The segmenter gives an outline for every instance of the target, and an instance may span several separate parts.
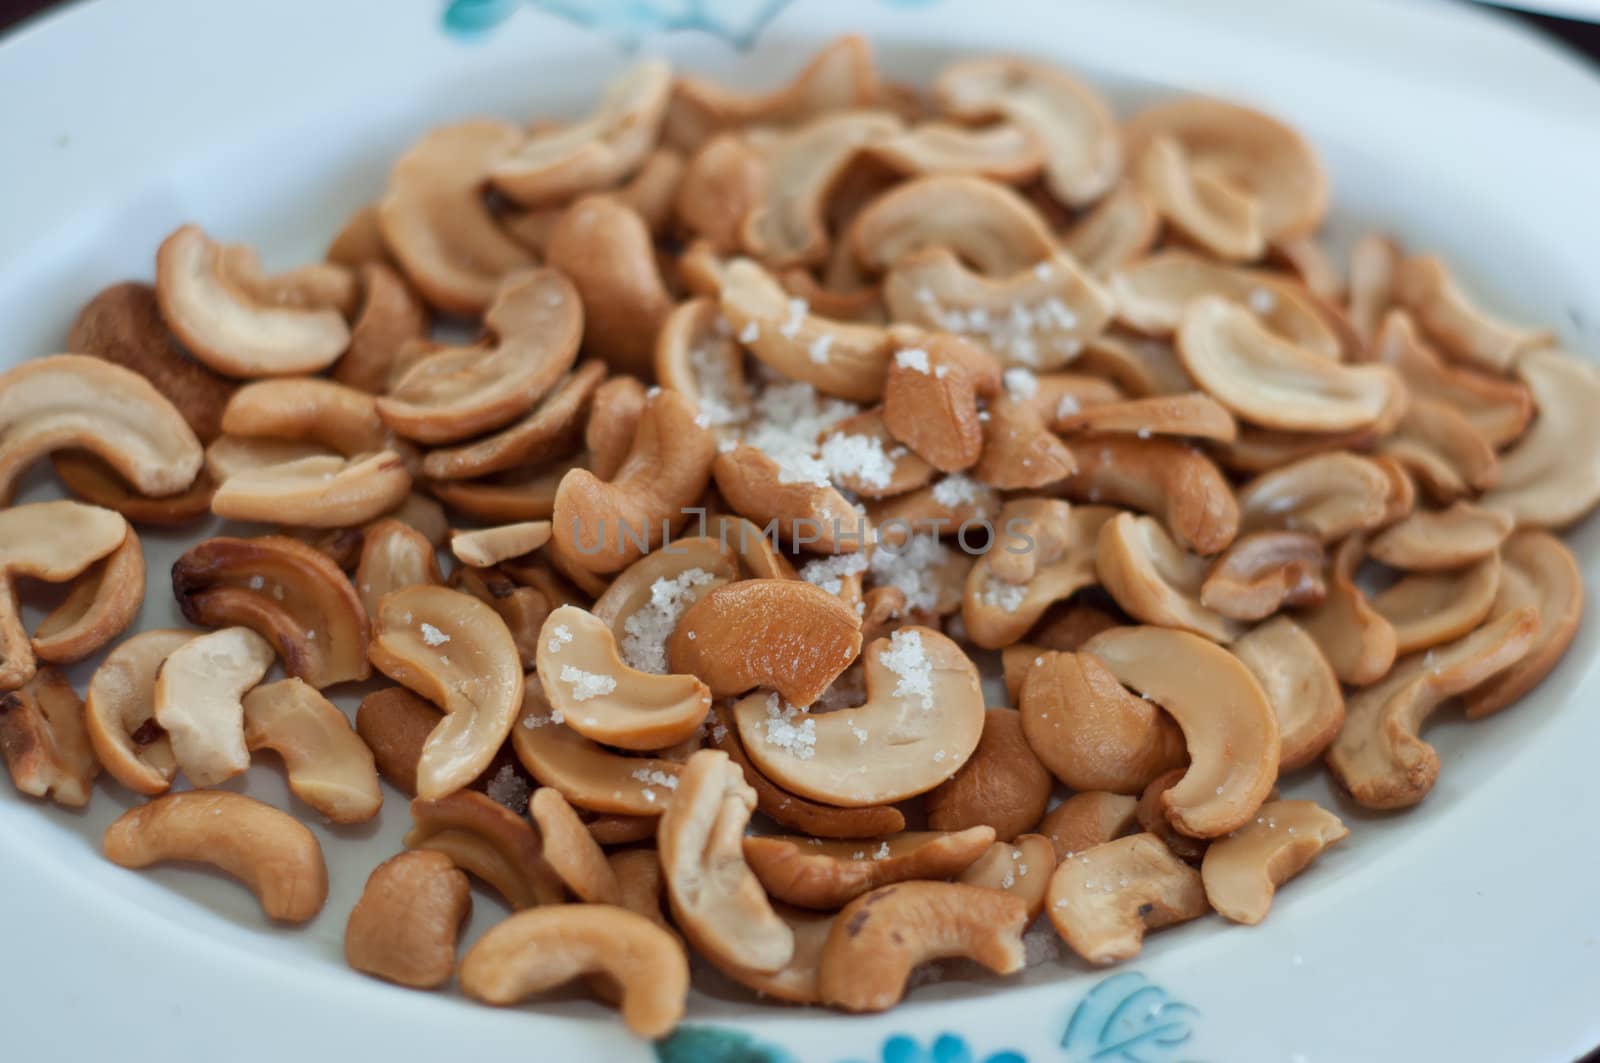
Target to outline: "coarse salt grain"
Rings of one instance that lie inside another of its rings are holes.
[[[986,581],[982,597],[983,602],[987,605],[998,608],[1008,614],[1014,614],[1021,606],[1026,599],[1028,592],[1028,585],[1011,583],[991,577]]]
[[[573,636],[568,626],[562,624],[555,627],[552,631],[552,636],[548,641],[547,646],[550,653],[558,653],[563,646],[573,641]]]
[[[868,567],[868,559],[860,552],[849,554],[842,554],[810,561],[801,566],[798,573],[802,579],[836,596],[842,592],[845,578],[865,571]]]
[[[794,721],[805,714],[806,710],[783,702],[777,693],[770,694],[766,706],[768,718],[765,722],[765,738],[767,743],[803,760],[811,759],[815,754],[816,736],[815,721],[808,718],[796,725]]]
[[[929,356],[926,350],[918,348],[909,348],[897,352],[895,358],[897,366],[926,374],[930,372]]]
[[[675,790],[679,782],[677,777],[657,769],[638,768],[632,771],[631,775],[634,779],[647,784],[661,787],[670,790]]]
[[[717,577],[703,569],[696,567],[685,570],[675,577],[658,579],[650,586],[650,598],[623,622],[624,633],[618,647],[625,662],[637,670],[660,675],[667,673],[666,641],[671,636],[683,614],[694,601],[693,591],[716,581]]]
[[[485,790],[486,795],[501,805],[520,815],[526,812],[531,792],[531,788],[511,764],[504,764],[491,779]]]
[[[884,841],[880,846],[872,855],[873,861],[881,861],[890,858],[890,848],[888,842]]]
[[[1006,369],[1003,375],[1004,388],[1012,398],[1020,400],[1031,399],[1037,395],[1039,387],[1038,379],[1030,370],[1020,367]]]
[[[1257,287],[1252,289],[1248,294],[1247,299],[1250,309],[1261,315],[1269,314],[1276,308],[1277,300],[1276,294],[1269,289]]]
[[[265,582],[263,577],[259,575],[253,575],[249,581],[249,587],[254,590],[259,590],[263,589]]]
[[[757,342],[760,338],[760,330],[759,323],[753,320],[748,322],[740,331],[737,337],[740,343],[748,345]]]
[[[805,322],[806,317],[809,311],[809,306],[806,300],[801,298],[791,298],[787,305],[787,316],[779,328],[780,334],[787,339],[793,339],[797,337]]]
[[[452,641],[449,635],[430,623],[424,622],[419,626],[423,642],[427,645],[435,647]]]
[[[935,570],[943,568],[951,560],[952,552],[931,534],[912,537],[898,547],[880,544],[869,561],[870,570],[876,584],[894,587],[905,596],[908,610],[935,609],[940,597],[940,588],[935,576]]]
[[[945,476],[934,485],[931,492],[933,500],[940,505],[950,509],[976,501],[979,497],[981,488],[977,482],[962,474],[957,473]]]
[[[896,463],[886,451],[881,439],[873,436],[840,433],[828,436],[820,447],[820,460],[831,478],[848,477],[873,488],[887,488],[892,481]]]
[[[559,677],[562,681],[571,685],[573,700],[580,702],[611,693],[616,689],[617,683],[613,677],[587,672],[570,665],[563,665]]]
[[[808,351],[809,360],[815,364],[823,365],[828,363],[830,350],[834,340],[833,334],[823,333],[815,338],[810,345]]]
[[[932,665],[927,656],[920,633],[913,630],[899,629],[891,636],[890,647],[879,656],[880,663],[899,678],[893,693],[894,697],[918,698],[924,710],[931,710],[934,706]]]

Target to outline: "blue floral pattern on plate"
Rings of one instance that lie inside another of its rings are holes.
[[[1169,1063],[1191,1036],[1191,1021],[1199,1015],[1196,1008],[1177,1001],[1138,972],[1124,972],[1103,979],[1081,999],[1068,1024],[1060,1045],[1073,1063]]]

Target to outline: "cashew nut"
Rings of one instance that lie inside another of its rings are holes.
[[[919,124],[865,147],[865,155],[899,173],[912,178],[940,174],[970,174],[1013,185],[1025,184],[1038,175],[1045,165],[1044,143],[1029,130],[1017,124],[1002,122],[978,128],[935,121]]]
[[[402,687],[391,687],[371,693],[360,702],[355,723],[357,733],[372,752],[377,770],[381,777],[408,797],[415,797],[417,789],[417,770],[423,748],[431,732],[440,722],[441,714],[432,704]]]
[[[947,334],[925,334],[910,330],[892,334],[897,349],[883,385],[883,418],[888,430],[941,472],[955,472],[972,467],[984,450],[983,425],[979,417],[978,398],[994,396],[1000,389],[999,367],[992,357],[976,345]]]
[[[1359,238],[1350,251],[1347,313],[1353,328],[1366,343],[1376,350],[1380,345],[1373,340],[1379,335],[1380,325],[1394,303],[1394,281],[1403,253],[1395,241],[1382,233],[1368,233]]]
[[[0,753],[18,790],[33,797],[48,797],[63,806],[79,808],[86,806],[101,767],[87,733],[84,706],[63,673],[46,666],[19,688],[0,696]]]
[[[351,968],[412,988],[435,988],[447,983],[455,970],[458,937],[472,909],[469,881],[445,853],[408,850],[383,862],[372,872],[348,919],[344,934],[345,958]]]
[[[1410,571],[1443,571],[1458,568],[1493,554],[1512,533],[1515,521],[1508,513],[1484,509],[1467,501],[1457,501],[1445,510],[1415,512],[1379,533],[1369,545],[1368,551],[1373,558],[1388,566]]]
[[[1198,865],[1210,843],[1208,840],[1191,838],[1175,829],[1163,805],[1166,792],[1180,782],[1185,772],[1181,767],[1162,774],[1148,784],[1140,797],[1135,810],[1135,817],[1140,830],[1159,838],[1173,854],[1193,865]]]
[[[1059,500],[1020,499],[1006,503],[997,522],[998,535],[990,549],[977,559],[966,576],[961,615],[971,638],[978,646],[991,649],[1007,646],[1022,638],[1044,615],[1050,606],[1097,582],[1096,561],[1097,540],[1103,526],[1117,511],[1105,506],[1071,506]]]
[[[1266,529],[1281,529],[1313,535],[1326,545],[1383,524],[1390,509],[1393,486],[1386,470],[1372,458],[1340,450],[1306,457],[1264,473],[1242,486],[1238,493],[1243,528],[1248,532]]]
[[[127,628],[139,611],[144,598],[146,569],[142,546],[137,535],[130,526],[121,545],[93,566],[75,583],[66,598],[38,624],[32,639],[32,648],[37,659],[58,663],[71,663],[81,660],[108,643]]]
[[[235,437],[265,437],[314,443],[347,456],[389,449],[400,450],[377,413],[376,402],[369,393],[332,381],[318,378],[293,378],[258,381],[243,386],[233,394],[224,410],[221,425],[223,432]]]
[[[464,591],[491,607],[500,617],[511,634],[522,666],[529,670],[534,666],[539,632],[551,608],[551,603],[543,591],[527,586],[522,586],[501,568],[480,569],[463,566],[452,571],[448,584],[453,589]]]
[[[165,525],[186,524],[209,514],[215,484],[203,466],[190,487],[176,494],[157,498],[150,498],[137,492],[106,462],[86,451],[62,450],[51,454],[52,468],[64,487],[72,494],[89,503],[120,512],[131,522]]]
[[[1403,310],[1392,310],[1384,316],[1371,345],[1371,357],[1398,370],[1414,394],[1446,402],[1460,412],[1485,440],[1497,449],[1518,440],[1534,415],[1533,395],[1525,384],[1487,373],[1449,365],[1420,338],[1413,318]]]
[[[1139,397],[1176,394],[1192,391],[1195,386],[1178,359],[1169,339],[1155,339],[1139,336],[1114,328],[1089,341],[1076,363],[1079,372],[1101,375],[1087,377],[1085,382],[1094,381],[1099,387],[1086,396],[1081,388],[1070,392],[1071,404],[1060,397],[1049,412],[1057,418],[1075,413],[1082,407],[1098,402],[1114,401],[1124,394]]]
[[[564,896],[563,884],[543,857],[541,836],[529,821],[476,790],[459,790],[437,799],[415,798],[410,804],[413,826],[403,839],[407,849],[437,851],[449,856],[456,866],[490,885],[514,911],[541,905],[560,903]]]
[[[194,637],[171,651],[159,666],[153,690],[154,720],[167,734],[176,763],[196,787],[210,787],[244,772],[250,760],[245,738],[242,697],[259,682],[276,659],[271,643],[246,627],[229,627]]]
[[[359,274],[363,295],[361,309],[351,326],[350,343],[345,353],[334,366],[331,375],[338,383],[371,394],[383,394],[405,365],[401,356],[406,344],[422,340],[428,331],[427,311],[405,280],[385,261],[369,261],[361,264]]]
[[[627,663],[632,667],[661,674],[667,670],[666,641],[689,608],[712,589],[740,578],[738,557],[729,541],[712,537],[693,537],[676,540],[662,549],[641,557],[616,577],[590,610],[609,627]]]
[[[1174,541],[1183,548],[1201,555],[1213,555],[1230,545],[1239,529],[1240,515],[1232,488],[1213,462],[1197,449],[1172,440],[1131,438],[1118,434],[1075,439],[1072,453],[1078,468],[1059,488],[1073,500],[1127,506],[1159,517]]]
[[[349,457],[327,456],[308,457],[234,473],[221,482],[212,497],[211,508],[216,515],[236,521],[277,521],[306,527],[341,528],[363,523],[395,508],[409,495],[412,479],[403,457],[391,449]]]
[[[377,815],[382,803],[373,754],[351,726],[344,714],[313,688],[299,679],[291,678],[255,687],[242,700],[245,744],[252,753],[267,748],[282,756],[292,793],[335,823],[365,822]]]
[[[355,578],[358,595],[369,618],[376,617],[379,600],[390,591],[417,585],[441,585],[444,581],[433,545],[423,533],[398,520],[383,519],[365,531]]]
[[[1306,630],[1287,616],[1277,616],[1255,628],[1231,645],[1232,652],[1246,665],[1259,682],[1276,714],[1280,737],[1279,774],[1291,772],[1315,760],[1339,732],[1345,720],[1345,701],[1332,666]]]
[[[548,521],[527,521],[467,531],[456,530],[452,533],[450,543],[452,552],[462,564],[478,568],[489,568],[502,562],[529,554],[549,541],[551,528]]]
[[[1434,498],[1442,502],[1448,502],[1495,485],[1499,476],[1498,460],[1491,445],[1453,405],[1417,395],[1394,431],[1378,444],[1377,454],[1392,458]]]
[[[1103,278],[1113,271],[1145,255],[1154,244],[1160,229],[1161,217],[1132,180],[1123,180],[1061,234],[1061,241],[1066,250],[1095,277]]]
[[[1230,442],[1238,437],[1238,424],[1226,409],[1208,396],[1195,391],[1098,404],[1056,419],[1051,427],[1064,435],[1079,432],[1102,433],[1132,433],[1144,438],[1154,435],[1165,435]]]
[[[618,370],[643,375],[650,371],[657,332],[674,305],[660,272],[649,228],[638,213],[613,196],[595,195],[581,198],[564,212],[551,234],[547,262],[567,276],[581,299],[583,311],[583,349],[586,355],[602,358]]]
[[[741,443],[716,455],[712,467],[717,489],[728,506],[743,517],[765,528],[776,521],[779,539],[825,554],[854,553],[860,548],[860,535],[835,534],[858,527],[861,516],[823,472],[792,468],[758,448]]]
[[[978,747],[956,776],[927,794],[924,803],[929,828],[939,831],[961,831],[984,825],[992,828],[998,840],[1008,843],[1034,828],[1043,816],[1053,788],[1053,778],[1027,741],[1019,711],[1002,708],[988,708]]]
[[[677,788],[681,765],[667,759],[620,755],[570,729],[549,705],[538,683],[526,683],[522,713],[511,735],[512,746],[521,765],[542,785],[556,789],[573,805],[596,812],[649,818],[652,824]]]
[[[1014,190],[979,177],[963,175],[937,175],[903,182],[875,200],[854,219],[846,235],[859,261],[873,272],[884,272],[909,255],[927,248],[947,247],[987,275],[1011,276],[1055,255],[1059,249],[1053,234],[1042,216]]]
[[[1516,372],[1532,393],[1539,416],[1527,433],[1500,458],[1498,483],[1478,500],[1484,508],[1511,514],[1519,527],[1563,528],[1589,512],[1600,499],[1600,427],[1589,414],[1600,400],[1600,375],[1592,365],[1552,348],[1525,353],[1516,363]]]
[[[1405,576],[1370,599],[1371,607],[1395,628],[1397,642],[1396,653],[1402,656],[1463,636],[1475,628],[1488,616],[1496,596],[1501,570],[1499,554],[1495,553],[1469,566],[1451,572],[1419,573]]]
[[[743,844],[744,859],[771,897],[803,908],[826,910],[838,909],[864,893],[895,882],[944,879],[958,874],[986,852],[996,839],[993,827],[977,826],[955,832],[911,832],[859,842],[821,841],[810,838],[774,835],[745,837]]]
[[[456,446],[432,449],[423,459],[422,470],[429,478],[437,480],[462,480],[515,469],[561,457],[577,439],[591,399],[606,373],[604,364],[594,359],[581,364],[558,383],[521,419],[494,433]]]
[[[1054,872],[1047,897],[1047,912],[1066,945],[1089,963],[1103,966],[1133,958],[1140,952],[1145,932],[1197,918],[1209,909],[1200,873],[1178,858],[1153,834],[1141,833],[1107,842],[1064,859]]]
[[[1230,180],[1208,170],[1192,166],[1188,153],[1179,139],[1164,133],[1150,137],[1137,161],[1135,175],[1140,190],[1173,229],[1221,260],[1245,262],[1261,258],[1267,249],[1260,202]]]
[[[1323,579],[1324,553],[1321,543],[1311,535],[1285,531],[1260,531],[1241,536],[1212,564],[1201,586],[1199,598],[1203,606],[1233,620],[1263,620],[1285,606],[1304,607],[1320,604],[1327,593]]]
[[[574,454],[546,464],[520,468],[481,479],[433,481],[427,485],[430,493],[446,506],[476,520],[495,522],[548,519],[552,516],[561,479],[572,469],[586,467],[588,455]]]
[[[1045,816],[1038,828],[1053,844],[1058,862],[1114,839],[1138,831],[1136,816],[1139,797],[1098,791],[1087,791],[1072,795]]]
[[[1191,632],[1220,643],[1230,642],[1241,634],[1244,626],[1201,604],[1201,591],[1209,569],[1206,560],[1182,550],[1153,518],[1121,513],[1101,526],[1096,549],[1096,568],[1100,582],[1125,613],[1140,621]]]
[[[997,890],[1024,900],[1030,922],[1042,912],[1051,876],[1058,861],[1051,839],[1040,834],[1023,834],[1013,844],[999,840],[955,878],[957,882]]]
[[[1550,344],[1552,337],[1548,331],[1525,329],[1508,324],[1475,305],[1461,289],[1441,259],[1431,256],[1409,256],[1399,263],[1394,275],[1394,300],[1411,313],[1425,334],[1458,361],[1465,362],[1492,373],[1505,374],[1516,366],[1522,354]]]
[[[1056,484],[1076,470],[1075,458],[1066,445],[1049,430],[1048,422],[1027,402],[1003,394],[989,403],[987,420],[981,420],[983,452],[971,471],[981,482],[1001,490],[1028,490]]]
[[[178,768],[166,733],[154,720],[154,688],[158,670],[171,652],[197,635],[193,631],[151,630],[130,637],[111,651],[91,678],[85,701],[85,725],[88,738],[99,761],[114,778],[134,792],[150,796],[166,792]]]
[[[1304,869],[1324,850],[1346,837],[1349,831],[1337,817],[1308,800],[1278,800],[1264,804],[1255,820],[1208,847],[1200,870],[1208,903],[1227,919],[1248,925],[1257,925],[1265,918],[1277,888]]]
[[[1501,548],[1501,577],[1490,618],[1496,618],[1525,607],[1535,607],[1539,624],[1532,646],[1516,663],[1462,696],[1466,718],[1475,720],[1500,711],[1536,687],[1560,660],[1573,640],[1581,618],[1584,598],[1583,581],[1575,557],[1561,541],[1546,533],[1531,530],[1516,533]]]
[[[585,902],[601,904],[621,904],[620,886],[605,854],[560,791],[549,787],[541,787],[532,794],[528,812],[541,834],[543,858],[572,893]]]
[[[1325,582],[1327,589],[1325,602],[1299,615],[1299,622],[1320,648],[1341,681],[1356,686],[1366,686],[1382,678],[1393,666],[1397,650],[1397,635],[1393,626],[1371,606],[1366,595],[1355,583],[1355,577],[1364,556],[1365,546],[1362,536],[1352,535],[1344,541],[1334,553]]]
[[[700,415],[714,428],[725,428],[747,420],[751,410],[751,396],[745,373],[745,358],[715,300],[708,298],[694,298],[681,303],[664,321],[657,336],[654,358],[655,375],[663,387],[682,393],[697,405]]]

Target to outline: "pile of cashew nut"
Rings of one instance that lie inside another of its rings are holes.
[[[927,92],[880,79],[864,40],[827,45],[785,88],[750,96],[642,61],[579,122],[471,120],[429,131],[396,161],[381,197],[350,219],[321,262],[270,276],[250,251],[185,224],[159,247],[152,284],[120,283],[90,300],[58,353],[0,374],[0,493],[46,455],[73,498],[0,509],[0,751],[19,790],[81,807],[100,771],[147,801],[109,827],[103,849],[120,866],[198,860],[241,879],[272,919],[301,924],[322,910],[329,880],[318,839],[289,813],[217,787],[272,750],[298,803],[338,824],[377,817],[387,784],[411,800],[405,850],[374,870],[345,930],[349,965],[376,977],[505,1006],[577,978],[642,1037],[663,1036],[684,1016],[692,954],[764,998],[867,1012],[893,1007],[919,965],[964,956],[1003,976],[1025,966],[1030,923],[1093,965],[1135,957],[1145,932],[1208,914],[1257,924],[1278,889],[1349,832],[1332,811],[1276,793],[1286,773],[1326,770],[1359,806],[1396,810],[1422,801],[1442,768],[1419,729],[1446,702],[1475,720],[1513,705],[1557,665],[1583,608],[1578,565],[1556,536],[1600,501],[1600,373],[1534,330],[1491,317],[1437,259],[1369,234],[1341,264],[1317,240],[1330,195],[1322,165],[1299,134],[1263,113],[1210,99],[1176,98],[1122,119],[1068,73],[1022,58],[956,61]],[[138,527],[207,529],[171,568],[171,589],[191,629],[127,632],[147,586]],[[475,879],[514,911],[457,958]],[[69,586],[62,602],[30,634],[19,607],[19,577]],[[328,691],[380,677],[352,721]],[[105,651],[82,700],[61,668]],[[432,327],[446,318],[480,323],[475,342],[446,343]]]

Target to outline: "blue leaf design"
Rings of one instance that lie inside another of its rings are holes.
[[[449,0],[442,20],[447,31],[457,36],[468,37],[480,35],[497,26],[512,14],[518,5],[519,0]]]
[[[1167,1063],[1191,1036],[1190,1022],[1199,1012],[1189,1005],[1173,1000],[1168,993],[1135,971],[1107,977],[1089,991],[1075,1009],[1061,1043],[1075,1063]]]
[[[796,1063],[795,1057],[782,1047],[758,1040],[748,1033],[728,1027],[688,1025],[679,1026],[673,1034],[655,1043],[653,1047],[658,1063]]]
[[[1026,1057],[1019,1053],[1007,1050],[991,1054],[980,1061],[975,1058],[971,1049],[964,1038],[954,1033],[944,1032],[937,1036],[929,1047],[925,1048],[914,1038],[903,1034],[893,1035],[883,1043],[878,1063],[1027,1063]],[[843,1063],[863,1063],[859,1059]]]

